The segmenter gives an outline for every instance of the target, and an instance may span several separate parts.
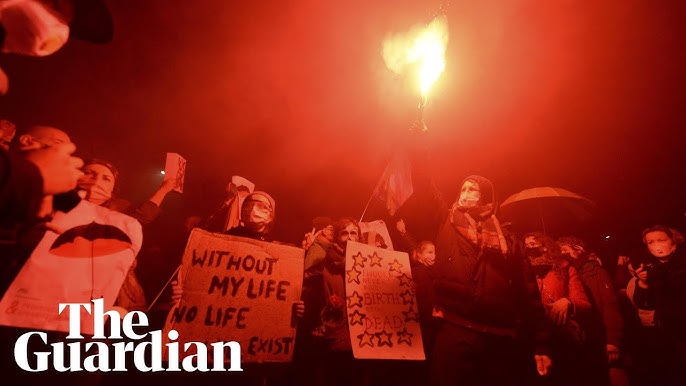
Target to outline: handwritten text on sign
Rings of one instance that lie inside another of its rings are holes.
[[[348,322],[354,357],[362,359],[396,359],[419,360],[425,359],[423,350],[417,305],[413,285],[408,255],[402,252],[396,252],[374,247],[364,244],[349,241],[346,250],[346,287]]]
[[[241,343],[243,362],[270,362],[291,361],[295,338],[295,330],[292,320],[293,303],[299,300],[301,293],[304,251],[298,248],[208,232],[195,228],[188,240],[179,276],[183,284],[183,296],[179,304],[170,313],[164,330],[176,329],[180,336],[179,341],[197,341],[210,343],[217,341],[236,341]]]

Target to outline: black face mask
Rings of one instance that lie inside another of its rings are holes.
[[[571,263],[572,263],[576,260],[570,255],[572,254],[566,253],[561,253],[560,256],[565,260]]]
[[[552,265],[534,265],[533,264],[532,269],[535,275],[540,278],[544,278],[552,268]]]
[[[545,252],[543,248],[543,247],[529,247],[525,248],[525,255],[528,257],[534,257],[534,258],[542,256]]]

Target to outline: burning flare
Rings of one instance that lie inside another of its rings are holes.
[[[445,16],[440,16],[435,18],[426,26],[414,28],[408,32],[391,36],[383,41],[383,57],[388,68],[398,74],[404,74],[415,69],[418,73],[419,90],[425,100],[431,87],[441,75],[445,68],[445,55],[448,39],[448,24]]]

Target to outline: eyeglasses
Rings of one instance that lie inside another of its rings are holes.
[[[342,236],[350,236],[354,237],[358,236],[358,232],[355,230],[350,231],[344,230],[339,234]]]

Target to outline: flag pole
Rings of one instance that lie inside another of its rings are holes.
[[[360,218],[359,222],[363,222],[362,221],[368,209],[375,194],[376,189],[374,189],[366,205]]]
[[[175,278],[181,267],[181,265],[179,265],[169,278],[165,284],[151,303],[145,312],[149,312],[159,299],[167,287],[173,280]]]
[[[359,222],[362,222],[363,219],[375,195],[383,179],[383,178],[387,171],[390,165],[390,161],[388,165],[387,165],[378,181],[370,196],[360,218]]]

